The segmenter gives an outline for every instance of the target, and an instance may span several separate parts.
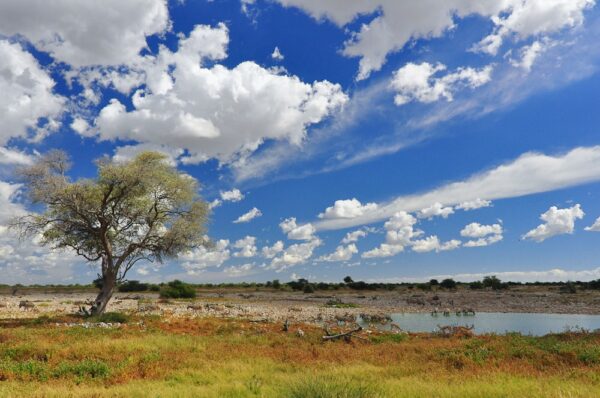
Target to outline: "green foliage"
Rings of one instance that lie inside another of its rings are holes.
[[[142,283],[136,280],[129,280],[119,284],[118,288],[119,292],[138,292],[147,291],[149,288],[148,284]]]
[[[110,373],[109,365],[102,361],[92,360],[87,359],[80,362],[63,362],[58,365],[53,373],[54,377],[58,378],[71,376],[75,376],[79,378],[91,378],[95,379],[108,377]]]
[[[349,284],[354,283],[353,279],[349,276],[347,276],[343,279],[344,283]]]
[[[596,346],[594,347],[588,347],[581,350],[578,355],[578,359],[588,365],[595,365],[600,364],[600,347]]]
[[[376,344],[380,344],[389,342],[394,343],[398,343],[403,342],[409,339],[409,335],[405,333],[394,333],[396,334],[389,333],[385,333],[387,334],[375,335],[370,337],[371,341]]]
[[[325,305],[326,307],[335,308],[356,308],[360,307],[356,304],[352,303],[345,303],[338,300],[328,300]]]
[[[429,283],[431,286],[435,286],[439,285],[439,283],[437,279],[431,279],[429,282]]]
[[[594,280],[587,283],[587,286],[589,289],[600,290],[600,279],[596,279],[598,280]]]
[[[194,287],[179,280],[175,280],[168,283],[160,289],[160,298],[196,298],[196,291]]]
[[[103,279],[99,274],[97,278],[93,280],[92,284],[95,288],[100,289],[102,289],[103,285]]]
[[[497,290],[508,289],[509,286],[508,283],[502,283],[501,280],[494,275],[484,277],[482,283],[484,287],[489,287],[493,289],[493,290]]]
[[[469,288],[475,290],[479,289],[483,289],[485,287],[483,283],[480,281],[469,282]]]
[[[449,278],[445,279],[440,282],[440,286],[443,288],[450,289],[455,289],[457,284],[453,279]]]

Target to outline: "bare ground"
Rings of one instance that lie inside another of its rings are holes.
[[[263,290],[259,291],[226,289],[218,290],[201,290],[196,300],[160,300],[156,293],[117,293],[109,305],[108,311],[163,315],[179,317],[207,317],[241,318],[259,321],[282,321],[286,319],[298,322],[317,323],[360,314],[384,314],[404,312],[430,312],[435,309],[453,311],[470,308],[476,312],[564,313],[581,314],[600,314],[600,291],[581,291],[574,294],[563,293],[554,287],[520,286],[501,291],[459,289],[453,291],[441,290],[425,291],[402,289],[391,291],[326,291],[309,294],[294,292]],[[86,301],[94,298],[95,291],[80,292],[57,292],[38,290],[4,294],[0,295],[0,318],[4,319],[75,313]],[[34,304],[32,308],[20,308],[21,301],[28,301]]]

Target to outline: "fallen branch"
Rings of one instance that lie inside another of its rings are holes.
[[[353,334],[359,332],[363,330],[363,328],[359,326],[359,327],[350,331],[338,334],[333,335],[332,336],[326,328],[326,331],[327,335],[323,336],[322,335],[322,340],[326,341],[331,340],[341,339],[342,338],[348,341],[353,337],[359,337],[357,336],[353,336]]]

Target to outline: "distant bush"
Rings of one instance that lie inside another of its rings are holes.
[[[431,286],[435,286],[439,285],[439,283],[437,279],[431,279],[429,282],[429,283]]]
[[[431,290],[431,285],[428,283],[420,283],[416,285],[418,289],[422,290],[427,291]]]
[[[315,290],[312,284],[306,284],[303,289],[303,292],[306,293],[314,293]]]
[[[598,280],[594,280],[587,283],[587,286],[589,289],[600,290],[600,279],[596,279]]]
[[[160,298],[196,298],[196,292],[194,287],[179,280],[175,280],[168,283],[160,289]]]
[[[102,289],[103,284],[103,280],[101,276],[99,274],[98,277],[92,282],[93,286],[97,288],[98,289]]]
[[[448,278],[446,279],[445,279],[440,282],[440,286],[443,288],[449,289],[453,289],[456,288],[457,284],[453,279],[449,278]]]
[[[569,281],[559,288],[561,293],[575,294],[577,291],[577,289],[574,283],[570,281]]]
[[[490,287],[494,290],[497,290],[506,289],[509,287],[508,283],[502,283],[501,280],[494,275],[490,276],[488,276],[484,277],[483,282],[484,287]]]
[[[475,281],[470,283],[469,284],[469,288],[474,290],[478,289],[482,289],[484,288],[484,284],[480,281]]]
[[[128,281],[122,282],[118,287],[118,291],[121,292],[136,292],[147,291],[149,287],[148,284],[142,283],[139,282],[141,281],[134,280],[130,280]]]

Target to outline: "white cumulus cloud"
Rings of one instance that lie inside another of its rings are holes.
[[[197,274],[210,267],[219,267],[230,258],[229,241],[230,240],[222,239],[217,241],[212,248],[201,247],[185,253],[179,257],[182,261],[181,266],[186,270],[188,274],[193,275]]]
[[[277,241],[271,246],[266,246],[262,248],[262,253],[265,258],[269,258],[269,259],[273,258],[284,250],[284,243],[281,241]]]
[[[342,261],[347,261],[351,259],[353,255],[358,253],[358,249],[355,244],[352,243],[346,246],[341,245],[337,247],[335,251],[327,255],[325,255],[319,258],[319,261],[333,262]]]
[[[113,65],[130,64],[138,58],[140,51],[147,47],[146,36],[165,32],[170,26],[166,0],[105,0],[101,1],[57,0],[50,1],[36,0],[2,0],[0,4],[0,34],[5,36],[22,35],[38,49],[49,53],[56,59],[76,67],[95,65]]]
[[[461,245],[461,241],[457,240],[452,240],[442,243],[437,236],[433,235],[422,239],[416,240],[411,243],[413,251],[420,253],[435,251],[437,252],[442,251],[448,251],[458,249]]]
[[[560,209],[555,206],[550,207],[549,210],[542,214],[540,218],[544,223],[523,235],[522,239],[530,239],[538,242],[542,242],[547,239],[554,236],[564,234],[573,234],[575,226],[575,220],[583,218],[585,214],[581,208],[580,204],[577,204],[569,208]]]
[[[474,222],[465,226],[460,232],[461,236],[471,238],[480,238],[488,235],[493,234],[499,235],[503,233],[502,225],[498,224],[498,223],[490,225],[483,225],[479,223]]]
[[[377,209],[377,204],[373,203],[367,203],[363,205],[360,201],[355,198],[351,199],[345,200],[336,200],[333,206],[327,207],[324,213],[319,214],[319,218],[327,219],[350,218],[358,217],[366,213]]]
[[[427,103],[435,102],[443,98],[449,101],[453,101],[453,94],[458,90],[462,88],[475,88],[487,83],[491,80],[492,66],[487,66],[480,69],[466,68],[459,68],[455,72],[446,74],[438,77],[438,74],[446,69],[445,65],[439,63],[435,65],[426,62],[419,64],[409,63],[396,71],[391,82],[391,86],[397,93],[394,99],[395,104],[399,106],[412,101]]]
[[[309,223],[308,224],[298,225],[294,216],[290,218],[286,219],[282,222],[279,225],[283,233],[287,234],[288,239],[295,240],[312,240],[316,231],[313,225]]]
[[[271,264],[265,268],[268,269],[272,269],[277,272],[281,272],[291,267],[304,263],[312,257],[314,250],[322,244],[321,240],[317,238],[314,238],[307,242],[290,245],[278,256],[272,259]]]
[[[317,20],[328,19],[347,30],[349,38],[344,44],[342,52],[346,57],[360,57],[357,80],[366,79],[374,71],[380,70],[390,53],[402,50],[409,44],[417,40],[441,37],[460,23],[460,19],[470,15],[478,15],[491,21],[494,25],[493,31],[476,46],[478,50],[492,54],[497,52],[505,39],[509,37],[522,40],[532,36],[548,35],[565,28],[578,26],[584,21],[584,10],[591,8],[595,4],[595,0],[510,0],[488,1],[466,0],[430,0],[410,1],[388,0],[331,0],[327,1],[311,0],[277,0],[282,6],[299,8]],[[374,16],[366,23],[354,24],[357,17],[365,15]]]
[[[359,229],[359,230],[348,232],[345,236],[342,241],[343,244],[347,244],[351,243],[356,242],[361,238],[362,238],[366,237],[368,233],[367,231],[363,229]]]
[[[451,207],[444,207],[441,203],[437,202],[430,206],[421,210],[416,214],[420,218],[431,219],[434,217],[439,216],[443,218],[448,218],[448,216],[454,213],[454,209]]]
[[[44,137],[49,133],[57,130],[60,125],[58,120],[63,110],[65,99],[59,95],[53,94],[55,83],[48,73],[42,69],[36,59],[18,44],[4,40],[0,40],[0,94],[0,146],[5,145],[12,137],[20,137],[38,140]]]
[[[252,236],[246,236],[246,237],[235,242],[232,246],[240,251],[234,252],[234,257],[241,257],[248,258],[256,256],[257,252],[256,241],[256,237]]]
[[[324,81],[305,83],[295,76],[290,76],[265,68],[251,61],[243,62],[231,69],[219,64],[209,67],[204,66],[206,60],[218,61],[226,57],[226,48],[229,41],[228,28],[223,24],[213,27],[197,25],[187,37],[181,37],[177,50],[172,51],[162,45],[157,56],[146,55],[137,68],[142,71],[148,88],[136,90],[132,97],[132,110],[117,99],[112,99],[100,112],[94,123],[94,129],[99,140],[126,140],[170,146],[189,151],[178,160],[186,164],[195,164],[215,158],[224,164],[235,164],[241,168],[246,159],[267,140],[278,140],[300,145],[305,138],[307,127],[323,120],[347,102],[348,98],[339,85]]]

